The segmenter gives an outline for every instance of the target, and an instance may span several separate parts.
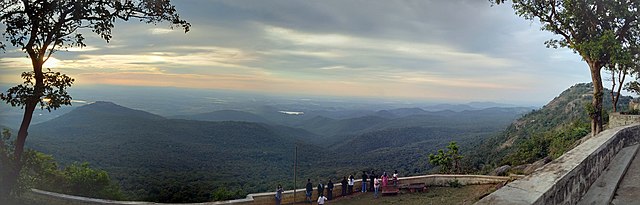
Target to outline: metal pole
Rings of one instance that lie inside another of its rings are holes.
[[[293,203],[294,205],[296,202],[296,196],[297,174],[297,145],[296,143],[295,149],[294,166],[294,184]]]

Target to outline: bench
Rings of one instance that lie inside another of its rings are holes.
[[[426,190],[426,184],[424,183],[412,183],[405,187],[409,190],[409,191],[413,193],[414,192],[423,192],[421,191]]]
[[[381,192],[383,195],[386,194],[398,194],[399,192],[399,188],[397,186],[389,185],[387,186],[382,186],[381,188]]]

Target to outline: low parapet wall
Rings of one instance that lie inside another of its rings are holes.
[[[33,189],[31,192],[26,193],[25,197],[35,204],[62,205],[102,205],[106,204],[121,205],[156,204],[160,203],[147,202],[125,201],[116,201],[90,198],[74,196],[56,193]],[[488,184],[492,184],[501,183],[509,180],[509,177],[477,175],[422,175],[424,176],[401,177],[398,181],[399,186],[419,183],[423,183],[428,186],[448,186],[449,182],[457,180],[457,182],[463,185]],[[274,204],[275,191],[263,193],[250,194],[244,199],[224,201],[199,203],[194,203],[200,205],[270,205]],[[283,193],[283,204],[294,203],[294,190],[288,190]],[[300,202],[305,201],[305,189],[298,189],[296,192],[295,201]],[[333,196],[341,196],[342,188],[338,183],[333,190]],[[360,191],[361,187],[361,180],[356,180],[354,186],[354,192]],[[314,190],[312,198],[317,199],[317,193],[315,189]]]
[[[605,169],[609,163],[622,148],[631,145],[638,144],[640,137],[640,125],[636,124],[623,127],[617,127],[606,130],[584,142],[555,160],[537,170],[530,175],[510,183],[477,202],[476,205],[528,205],[532,204],[536,205],[559,204],[576,204]]]
[[[609,114],[609,118],[608,127],[611,128],[616,127],[629,125],[633,124],[640,123],[640,115],[632,115],[622,114],[617,112],[615,113],[611,113]]]

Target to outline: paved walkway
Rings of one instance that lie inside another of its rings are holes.
[[[615,193],[611,204],[618,205],[635,205],[640,204],[640,151],[635,156],[628,168],[626,173],[623,177]]]
[[[636,205],[640,204],[640,145],[634,145],[623,148],[612,160],[609,167],[607,167],[596,181],[591,186],[587,192],[577,204],[580,205]]]

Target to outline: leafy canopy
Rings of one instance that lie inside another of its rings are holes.
[[[70,105],[71,98],[65,90],[73,83],[73,79],[61,73],[48,71],[42,72],[42,65],[58,50],[86,46],[83,32],[90,31],[98,35],[108,43],[112,37],[112,30],[117,19],[125,21],[132,19],[138,19],[143,22],[156,24],[163,21],[170,22],[171,27],[180,26],[185,32],[189,32],[190,24],[184,20],[182,20],[169,0],[18,0],[0,0],[0,23],[4,25],[4,30],[1,34],[5,41],[0,41],[0,48],[4,50],[7,45],[14,46],[27,53],[34,67],[33,72],[25,72],[21,75],[25,82],[8,90],[6,94],[1,94],[0,99],[14,106],[19,106],[23,108],[26,104],[37,103],[42,107],[49,110],[58,108],[62,105]]]
[[[460,160],[464,157],[461,155],[459,155],[459,148],[456,142],[452,141],[449,145],[446,146],[447,150],[446,152],[440,148],[436,154],[429,154],[429,163],[436,166],[440,166],[440,172],[444,173],[459,172],[461,167]]]
[[[592,60],[601,62],[605,64],[614,59],[628,58],[631,51],[637,48],[640,41],[640,28],[638,24],[639,19],[638,14],[640,6],[640,1],[616,0],[609,0],[605,1],[599,0],[512,0],[512,6],[518,15],[529,20],[538,19],[542,25],[541,30],[545,30],[561,36],[561,38],[551,39],[544,43],[550,48],[568,47],[581,55],[586,60]],[[494,0],[499,4],[503,3],[507,0]]]

